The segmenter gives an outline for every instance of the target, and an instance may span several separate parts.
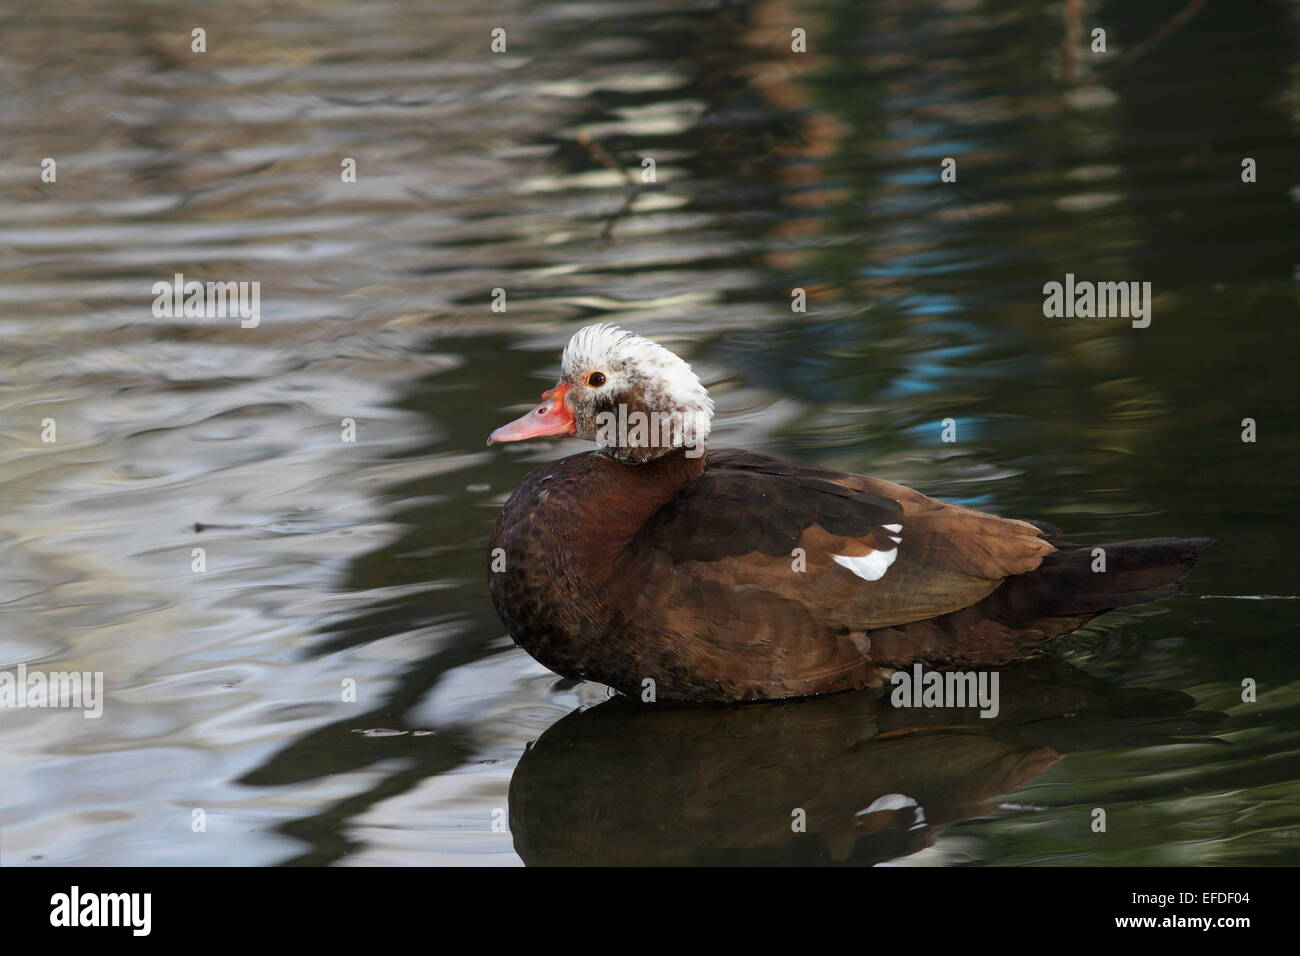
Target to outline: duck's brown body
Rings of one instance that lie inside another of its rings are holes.
[[[500,554],[504,568],[489,573],[493,602],[516,643],[561,676],[598,681],[638,696],[650,685],[659,700],[732,701],[808,696],[879,684],[890,670],[914,663],[988,667],[1023,657],[1104,610],[1172,594],[1208,539],[1158,539],[1106,545],[1106,572],[1093,572],[1091,549],[1059,542],[1048,527],[989,515],[940,501],[887,481],[820,469],[738,450],[720,450],[692,459],[679,449],[645,464],[626,464],[596,452],[563,458],[531,473],[506,503],[492,534],[490,554]]]

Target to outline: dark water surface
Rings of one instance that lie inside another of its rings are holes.
[[[0,5],[0,668],[103,671],[108,695],[101,719],[51,709],[2,712],[0,858],[6,864],[507,864],[552,862],[1138,864],[1300,863],[1300,636],[1296,632],[1296,342],[1300,175],[1300,6],[1283,0],[1213,0],[1139,56],[1124,58],[1187,3],[1087,2],[1074,85],[1062,76],[1063,5],[1034,0],[830,2],[178,3],[73,1]],[[654,335],[696,364],[720,406],[714,441],[889,478],[999,513],[1049,520],[1084,542],[1172,534],[1217,536],[1182,597],[1109,615],[1002,677],[1003,714],[985,722],[964,711],[901,715],[875,694],[739,708],[643,708],[559,680],[512,646],[488,601],[482,548],[499,504],[528,470],[578,444],[485,449],[484,437],[554,381],[558,349],[577,326],[602,319]],[[261,281],[262,322],[152,317],[152,285],[180,271],[189,279]],[[1065,277],[1153,283],[1152,321],[1044,318],[1042,285]],[[658,182],[634,191],[602,156],[635,173],[653,157]],[[1107,28],[1109,53],[1087,52],[1092,27]],[[507,53],[488,52],[493,27],[507,29]],[[943,158],[957,159],[958,182],[938,182]],[[794,27],[807,30],[809,53],[789,52]],[[791,313],[792,288],[808,290],[808,313]],[[39,181],[42,158],[57,159],[57,183]],[[195,26],[207,29],[208,53],[189,51]],[[356,158],[358,182],[339,181],[343,158]],[[1258,182],[1241,182],[1242,157],[1257,161]],[[1242,418],[1256,419],[1258,441],[1242,443]],[[207,573],[191,572],[193,548],[206,549]],[[508,311],[490,310],[492,289],[506,289]],[[357,422],[357,442],[340,441],[342,419]]]

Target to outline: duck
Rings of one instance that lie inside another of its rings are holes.
[[[1115,607],[1154,601],[1176,593],[1210,538],[1156,538],[1087,546],[1062,540],[1060,530],[1044,522],[1003,517],[935,498],[888,480],[804,464],[753,451],[709,447],[715,404],[692,367],[665,346],[615,325],[597,324],[577,330],[562,351],[560,380],[527,413],[490,433],[488,445],[569,437],[592,441],[597,448],[551,461],[528,474],[503,504],[487,543],[491,601],[514,642],[549,670],[574,681],[593,681],[647,702],[732,703],[801,698],[883,686],[895,672],[916,667],[990,669],[1038,655],[1045,645]]]

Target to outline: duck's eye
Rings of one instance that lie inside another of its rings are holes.
[[[586,384],[591,387],[596,388],[603,386],[607,381],[605,374],[597,371],[589,374],[586,378]]]

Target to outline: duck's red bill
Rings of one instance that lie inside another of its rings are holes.
[[[493,431],[487,440],[489,444],[511,442],[539,438],[555,438],[575,435],[576,429],[573,416],[565,401],[565,395],[570,387],[566,384],[559,384],[542,395],[542,404],[515,420]]]

